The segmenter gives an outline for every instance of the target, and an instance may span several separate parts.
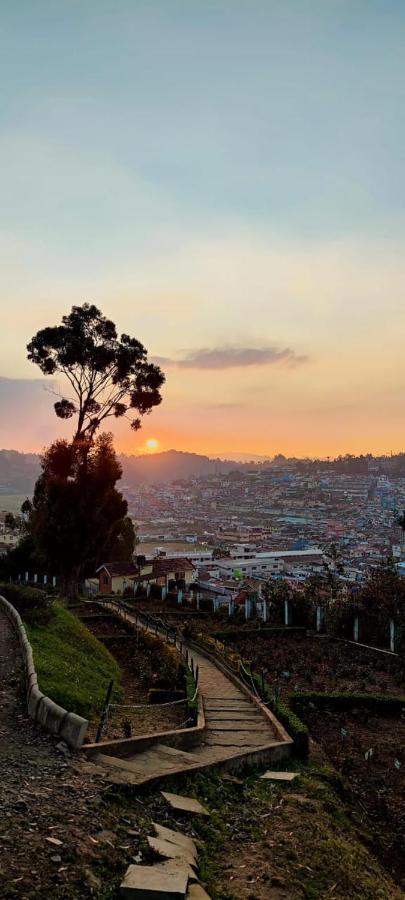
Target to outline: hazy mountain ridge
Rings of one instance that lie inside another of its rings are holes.
[[[233,470],[245,468],[246,464],[233,461],[214,459],[202,455],[179,451],[172,450],[164,452],[139,456],[120,454],[119,459],[123,467],[122,484],[129,488],[138,483],[168,482],[179,479],[185,479],[219,473],[225,474]],[[0,493],[26,493],[31,494],[40,470],[40,454],[27,454],[12,450],[0,450]]]
[[[387,473],[391,475],[405,477],[405,454],[401,453],[391,456],[374,457],[370,454],[355,456],[348,454],[333,460],[286,458],[280,454],[273,459],[260,461],[253,459],[247,462],[215,458],[185,451],[170,450],[164,452],[137,456],[120,454],[119,459],[123,468],[122,487],[129,490],[138,483],[146,483],[169,482],[184,479],[184,480],[218,474],[227,474],[234,471],[261,470],[274,467],[275,474],[279,466],[283,469],[287,465],[288,469],[298,473],[318,471],[355,475]],[[0,494],[31,494],[40,470],[40,454],[24,453],[14,450],[0,450]]]

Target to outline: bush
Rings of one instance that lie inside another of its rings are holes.
[[[397,697],[366,693],[332,692],[297,692],[289,698],[294,710],[303,711],[311,704],[322,710],[326,708],[337,711],[349,711],[359,707],[365,708],[380,716],[400,716],[405,704],[405,697]]]
[[[297,756],[306,759],[309,752],[309,732],[307,727],[290,707],[284,702],[276,700],[270,687],[266,682],[263,687],[261,678],[258,674],[248,670],[256,686],[258,691],[262,696],[264,700],[271,708],[294,742],[294,750]]]
[[[52,609],[53,597],[41,590],[21,585],[0,583],[0,594],[14,606],[27,623],[45,624],[50,621],[52,614]]]

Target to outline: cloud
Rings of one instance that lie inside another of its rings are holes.
[[[181,358],[159,357],[154,360],[161,366],[173,366],[178,368],[204,370],[219,370],[257,366],[282,364],[292,368],[307,362],[308,356],[299,355],[289,348],[278,349],[273,346],[269,346],[260,348],[232,346],[224,346],[217,348],[203,348],[191,351]]]

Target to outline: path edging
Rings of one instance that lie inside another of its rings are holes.
[[[23,662],[25,677],[25,689],[28,715],[48,732],[63,739],[70,748],[77,749],[82,746],[89,724],[87,720],[61,707],[40,691],[33,656],[32,648],[22,619],[18,612],[12,604],[0,595],[0,606],[16,631],[19,642]]]

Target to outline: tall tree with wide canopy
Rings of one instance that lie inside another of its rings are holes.
[[[127,515],[127,502],[116,488],[116,483],[121,478],[122,471],[113,448],[111,435],[103,433],[93,441],[90,447],[85,443],[56,441],[47,449],[42,458],[42,472],[36,484],[32,506],[27,526],[29,534],[33,541],[36,552],[43,560],[50,573],[58,573],[61,579],[63,591],[69,598],[75,596],[80,582],[84,577],[93,575],[97,566],[107,560],[131,560],[135,545],[135,533],[132,521]]]
[[[91,442],[102,423],[112,417],[119,418],[126,416],[130,418],[132,430],[138,430],[141,426],[141,418],[161,402],[160,389],[165,380],[161,369],[148,361],[146,348],[136,339],[123,333],[119,338],[115,324],[104,316],[96,306],[86,303],[81,306],[73,306],[69,315],[63,317],[61,325],[44,328],[38,331],[27,346],[28,358],[38,366],[44,374],[51,376],[60,373],[69,381],[71,396],[59,399],[54,405],[57,416],[62,419],[76,418],[74,441]]]
[[[42,459],[42,472],[36,484],[32,508],[27,511],[27,529],[35,554],[43,560],[50,573],[60,575],[65,593],[69,598],[75,596],[80,582],[86,575],[93,575],[97,564],[110,560],[131,560],[135,544],[133,521],[127,516],[127,502],[115,487],[123,472],[114,452],[111,434],[96,435],[103,423],[112,418],[128,417],[134,430],[141,428],[141,418],[161,402],[160,389],[165,380],[161,369],[148,361],[146,348],[137,340],[125,334],[118,336],[115,324],[104,316],[96,306],[85,303],[80,307],[74,305],[69,315],[63,317],[61,325],[41,329],[27,346],[29,359],[39,366],[43,374],[51,376],[64,375],[70,387],[70,396],[63,396],[53,405],[59,419],[76,419],[72,442],[56,441],[45,452]]]

